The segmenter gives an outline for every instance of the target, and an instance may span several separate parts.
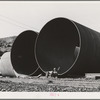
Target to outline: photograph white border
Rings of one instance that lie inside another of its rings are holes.
[[[100,93],[98,92],[0,92],[0,99],[100,99]],[[79,2],[83,3],[81,2],[89,3],[87,2],[91,3],[89,2],[94,3],[100,3],[100,1],[4,1],[0,1],[0,3],[3,2],[7,3],[8,2],[8,3],[11,2],[21,2],[19,3],[23,2],[27,2],[25,3],[32,2],[40,2],[38,3],[47,2],[53,2],[51,3],[56,2],[60,2],[58,3],[64,2],[62,3],[66,2],[64,3],[69,2],[73,2],[74,3]]]

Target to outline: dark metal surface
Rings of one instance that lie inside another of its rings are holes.
[[[56,68],[60,67],[60,70],[58,71],[59,75],[63,76],[70,75],[84,75],[85,73],[100,72],[100,33],[86,27],[75,22],[65,18],[57,18],[48,22],[41,30],[36,43],[36,51],[35,49],[36,55],[36,59],[40,68],[45,72],[51,70],[55,67]],[[77,48],[79,49],[76,49]]]
[[[13,44],[11,51],[11,60],[13,67],[17,73],[26,74],[24,75],[29,75],[33,73],[37,70],[38,66],[35,59],[34,52],[34,47],[36,38],[38,34],[36,32],[28,30],[29,31],[25,31],[20,34],[16,39]]]

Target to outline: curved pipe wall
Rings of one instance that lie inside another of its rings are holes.
[[[10,52],[7,52],[3,54],[0,61],[0,72],[1,72],[3,76],[12,76],[16,77],[17,75],[18,74],[14,71],[10,58]]]
[[[11,54],[6,53],[2,56],[1,61],[0,72],[4,75],[12,76],[16,76],[14,72],[14,71],[18,73],[18,74],[31,75],[35,73],[38,69],[38,66],[35,59],[34,50],[35,42],[37,37],[37,33],[33,31],[27,30],[29,31],[25,31],[20,34],[15,40],[12,46],[11,53]]]
[[[37,35],[37,33],[32,31],[25,31],[21,33],[15,40],[12,47],[11,52],[11,60],[13,67],[14,68],[16,72],[23,74],[29,75],[33,73],[33,72],[37,70],[38,67],[35,59],[34,52],[34,48],[35,42]]]
[[[36,59],[39,66],[44,72],[51,70],[54,68],[56,68],[56,69],[60,67],[59,72],[58,70],[59,75],[84,75],[85,73],[100,72],[100,33],[97,32],[82,25],[71,20],[64,18],[55,18],[47,23],[42,29],[40,32],[40,33],[36,42]]]

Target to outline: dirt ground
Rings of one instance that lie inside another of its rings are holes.
[[[72,78],[65,78],[61,79],[63,78],[59,79],[49,78],[43,77],[39,78],[35,77],[29,78],[16,78],[4,77],[0,77],[0,91],[5,92],[20,92],[22,91],[26,92],[24,91],[29,92],[99,92],[100,90],[100,80],[91,79],[79,78],[74,79]]]

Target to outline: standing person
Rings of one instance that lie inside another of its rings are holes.
[[[58,72],[60,68],[59,66],[58,69],[54,68],[53,67],[52,77],[57,78],[58,78]]]
[[[57,78],[58,74],[56,68],[53,68],[52,77]]]
[[[50,77],[58,78],[58,72],[60,68],[59,66],[58,69],[54,68],[52,69],[54,70],[46,72],[46,76],[47,78]]]

